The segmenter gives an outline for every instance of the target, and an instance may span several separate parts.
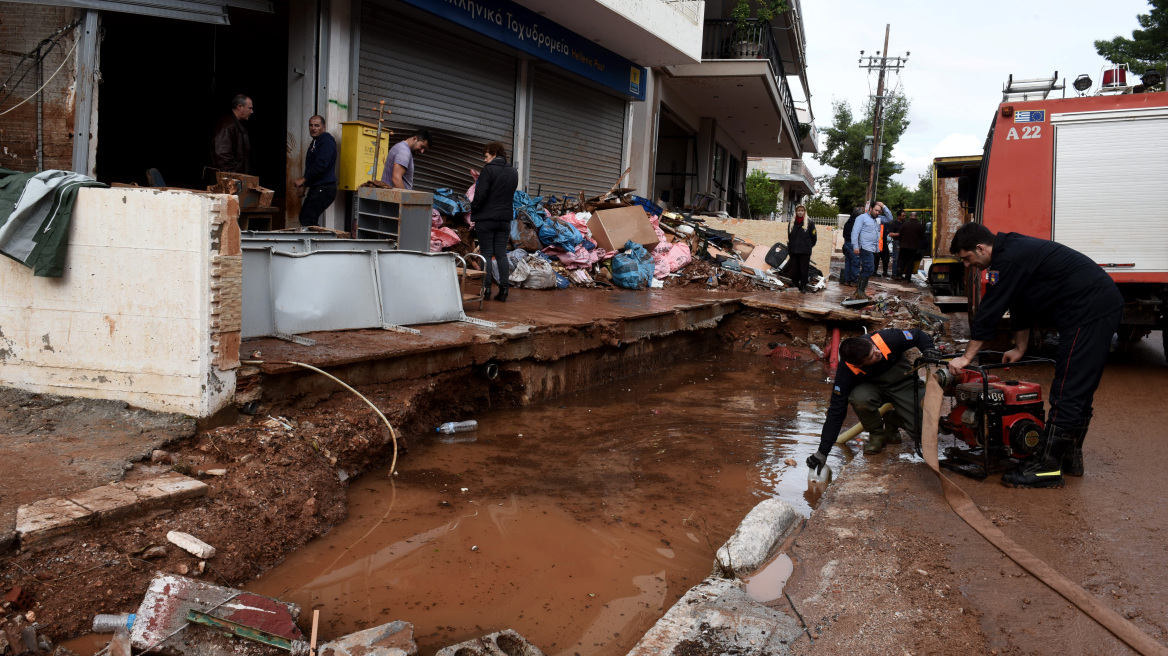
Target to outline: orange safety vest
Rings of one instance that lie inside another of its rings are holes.
[[[891,352],[891,350],[881,336],[874,332],[871,336],[872,341],[881,353],[883,358],[887,360]],[[864,374],[862,369],[850,363],[845,362],[850,370],[855,374],[860,375]]]

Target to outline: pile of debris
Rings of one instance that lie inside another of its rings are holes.
[[[791,282],[784,274],[788,259],[785,244],[778,242],[768,249],[707,225],[701,214],[668,212],[647,199],[633,194],[636,189],[616,187],[594,198],[563,196],[534,197],[516,190],[513,203],[514,212],[508,257],[511,266],[510,285],[530,289],[563,289],[571,286],[640,289],[701,283],[713,289],[722,286],[733,290],[782,289]],[[468,210],[475,190],[472,184],[465,194],[456,194],[450,189],[436,190],[432,215],[431,251],[450,250],[463,254],[473,252],[473,218]],[[812,270],[811,280],[814,291],[825,287],[822,271]],[[493,280],[498,283],[498,269],[492,271]]]

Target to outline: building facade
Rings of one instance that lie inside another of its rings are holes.
[[[474,182],[469,170],[482,166],[481,147],[492,140],[509,145],[524,188],[532,195],[597,195],[619,184],[672,209],[694,205],[735,215],[744,215],[743,186],[749,157],[800,158],[815,147],[810,106],[795,104],[791,83],[808,99],[800,2],[768,24],[730,19],[734,0],[325,0],[57,0],[50,6],[0,2],[1,29],[24,20],[18,39],[6,40],[3,69],[19,68],[14,52],[28,52],[59,30],[68,33],[38,69],[61,68],[36,103],[0,117],[5,143],[0,165],[15,169],[72,168],[105,182],[147,185],[146,170],[157,169],[167,186],[200,188],[208,184],[210,130],[236,93],[252,97],[256,112],[246,123],[251,139],[252,169],[283,210],[275,225],[294,226],[300,202],[291,182],[302,172],[309,117],[319,113],[338,140],[342,121],[376,122],[381,100],[390,112],[382,125],[393,132],[391,143],[422,127],[434,134],[430,150],[416,158],[415,188],[426,190],[449,187],[460,193]],[[324,219],[328,227],[341,228],[349,202],[343,193]],[[19,92],[0,103],[0,113],[18,100]]]

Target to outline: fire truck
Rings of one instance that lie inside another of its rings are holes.
[[[1088,94],[1092,82],[1083,75],[1075,82],[1079,97],[1050,98],[1058,73],[1046,88],[1033,90],[1035,80],[1010,81],[995,113],[984,148],[973,219],[995,232],[1015,232],[1060,242],[1091,257],[1115,280],[1126,302],[1119,332],[1120,341],[1136,341],[1155,330],[1168,328],[1165,316],[1168,284],[1168,92],[1147,92],[1157,84],[1136,85],[1125,66],[1103,70],[1099,89]],[[966,280],[971,312],[985,290],[985,271],[975,280]],[[936,245],[948,251],[948,243]]]

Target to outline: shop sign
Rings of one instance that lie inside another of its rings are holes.
[[[644,100],[645,69],[581,36],[509,0],[402,0],[407,3],[503,43],[610,88],[636,100]]]

